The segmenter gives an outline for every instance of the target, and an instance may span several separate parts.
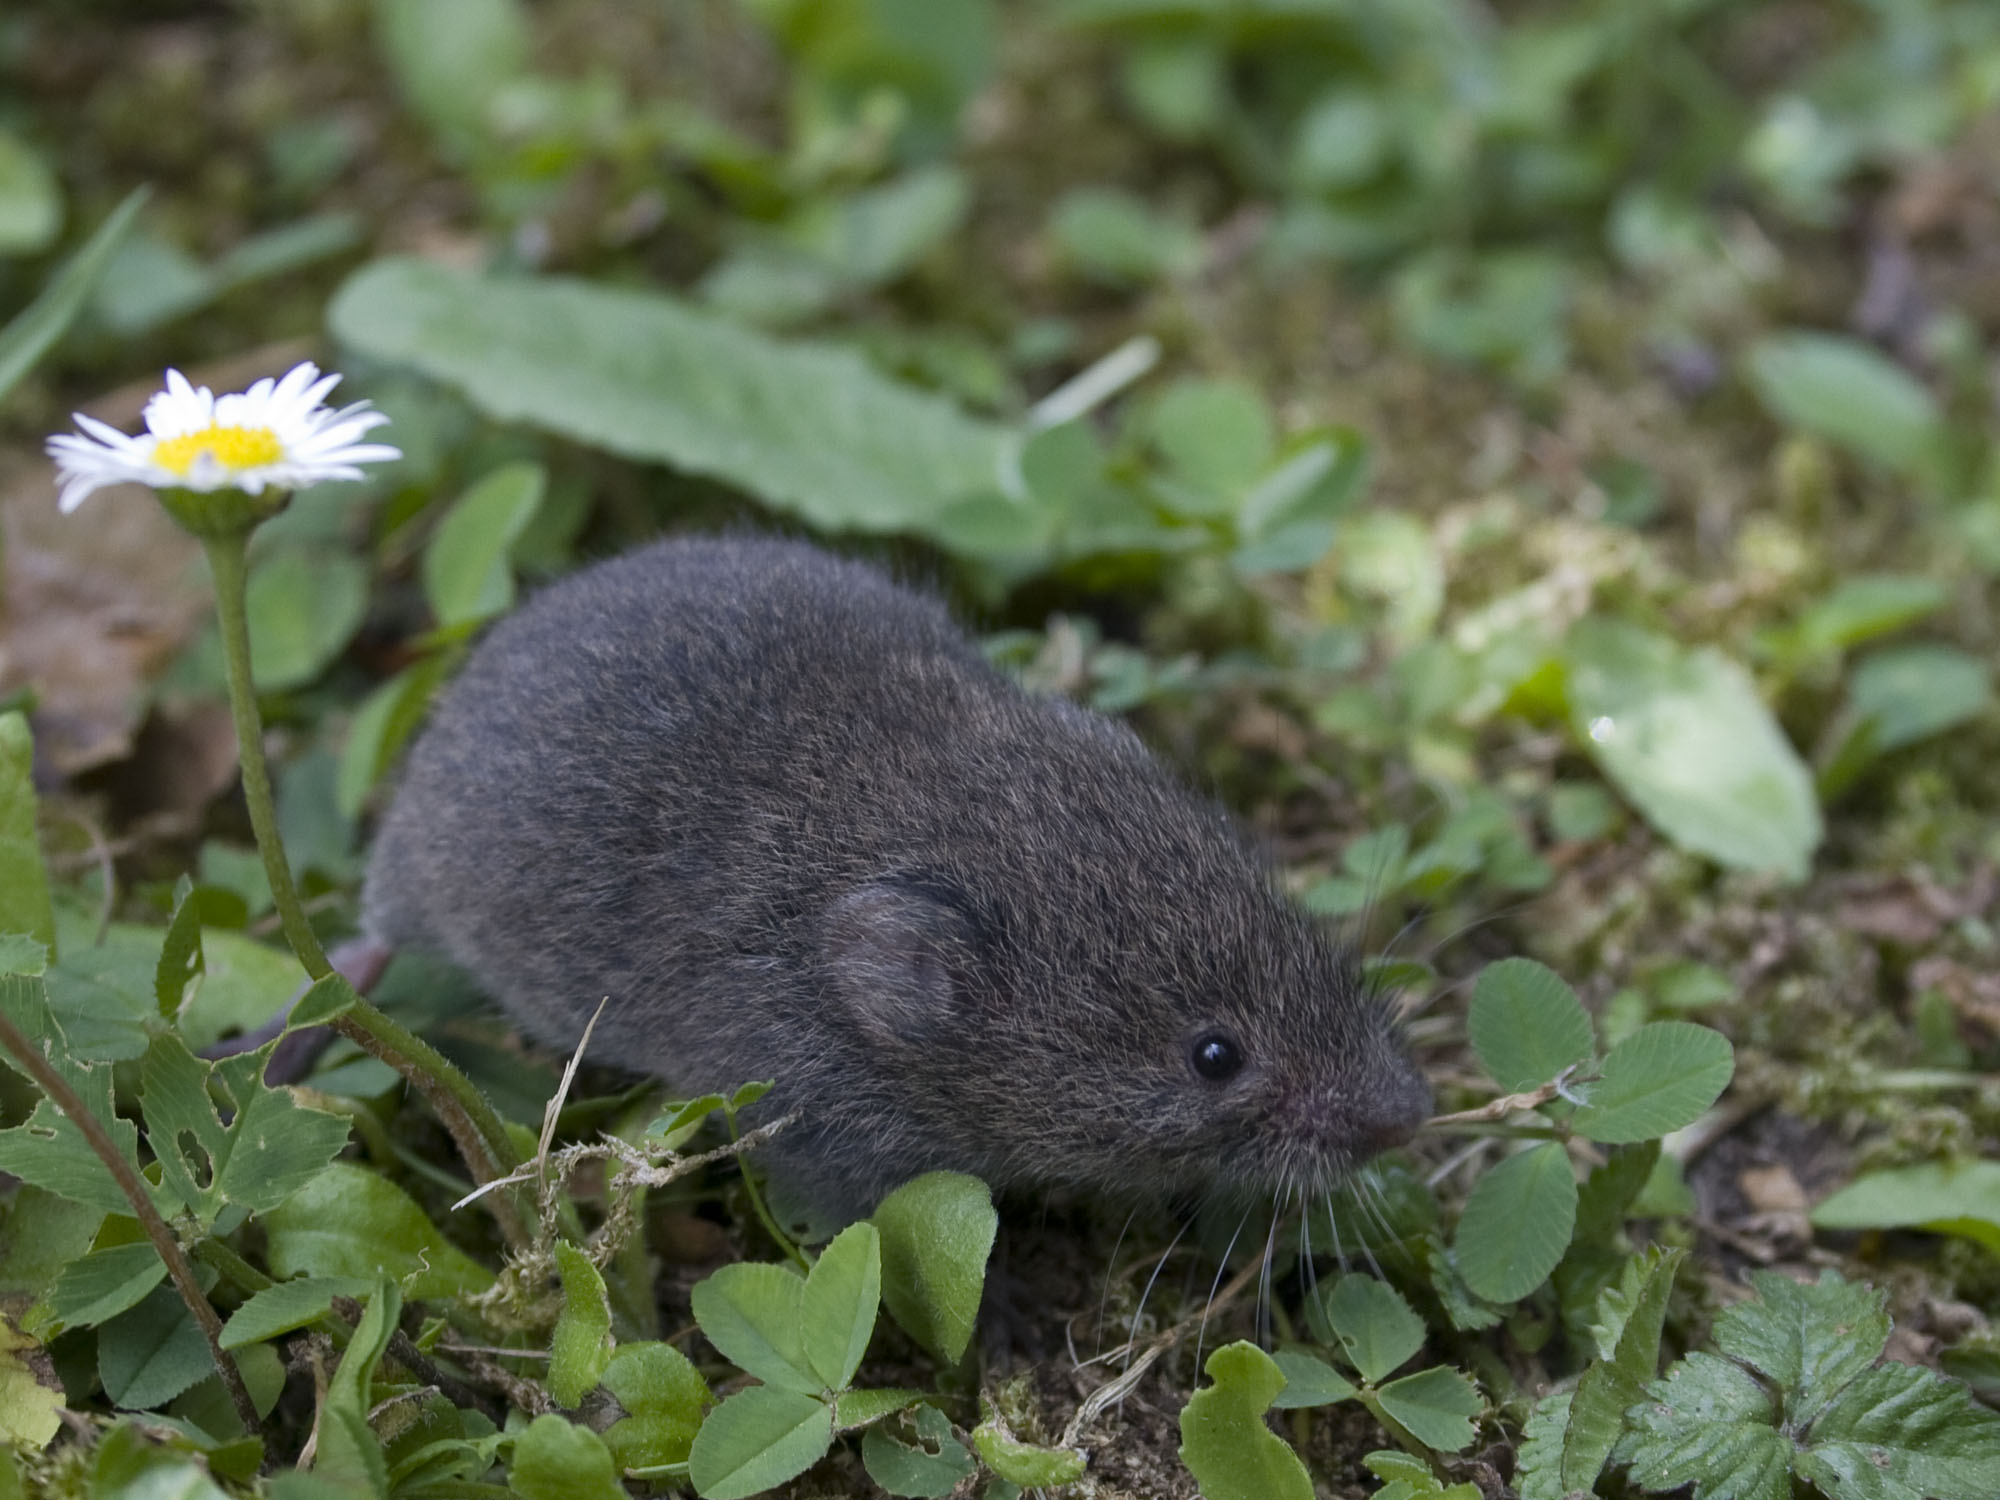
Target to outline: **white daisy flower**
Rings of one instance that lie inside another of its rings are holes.
[[[83,433],[52,436],[46,445],[62,479],[60,510],[71,513],[97,488],[133,481],[160,491],[210,492],[232,488],[254,496],[268,489],[286,493],[321,481],[361,479],[360,464],[399,459],[399,448],[358,440],[390,419],[363,400],[335,410],[321,403],[342,376],[322,375],[315,364],[304,361],[278,380],[262,379],[243,392],[216,397],[208,387],[193,387],[177,369],[166,371],[166,389],[151,396],[144,410],[145,432],[133,437],[79,412],[73,419]]]

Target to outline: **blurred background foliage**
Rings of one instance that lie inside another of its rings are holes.
[[[366,818],[430,694],[521,588],[670,528],[808,529],[947,588],[1024,680],[1125,715],[1259,825],[1307,902],[1397,946],[1381,972],[1432,1006],[1415,1030],[1443,1058],[1457,1033],[1454,978],[1500,952],[1535,952],[1577,982],[1613,1039],[1653,1015],[1701,1014],[1738,1043],[1738,1097],[1783,1119],[1729,1162],[1778,1156],[1815,1190],[1865,1167],[1991,1152],[2000,1126],[2000,992],[1994,991],[2000,728],[1992,708],[2000,518],[1993,351],[2000,328],[2000,9],[1985,0],[494,0],[15,0],[0,17],[0,313],[13,311],[136,183],[156,190],[73,331],[0,414],[9,523],[6,694],[35,709],[70,858],[63,921],[164,918],[177,874],[196,872],[211,925],[256,927],[270,905],[221,778],[160,768],[199,749],[221,667],[170,576],[146,587],[147,652],[105,625],[111,499],[94,500],[64,540],[24,519],[49,487],[35,444],[71,410],[174,363],[222,383],[316,349],[391,414],[406,459],[363,484],[315,489],[259,534],[251,600],[292,852],[330,927],[349,920]],[[1938,1297],[2000,1294],[1993,1258],[1960,1240],[1910,1262]],[[1712,1217],[1744,1209],[1732,1178],[1704,1200]],[[70,651],[37,645],[33,609]]]

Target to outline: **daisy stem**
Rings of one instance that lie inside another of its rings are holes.
[[[253,830],[285,936],[309,976],[316,981],[334,972],[299,900],[280,837],[251,668],[246,599],[248,529],[202,534],[213,582],[244,791]],[[508,1175],[519,1167],[519,1159],[501,1121],[468,1077],[435,1049],[358,995],[353,1006],[330,1022],[333,1028],[394,1068],[422,1093],[452,1135],[477,1184]],[[498,1193],[488,1196],[510,1242],[525,1242],[525,1232],[511,1197]]]

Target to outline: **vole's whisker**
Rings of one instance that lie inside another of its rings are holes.
[[[1097,1323],[1094,1357],[1103,1354],[1103,1336],[1108,1306],[1109,1293],[1123,1241],[1138,1210],[1136,1204],[1127,1215],[1106,1265],[1104,1285]]]
[[[1231,1255],[1250,1214],[1250,1209],[1246,1207],[1223,1253],[1202,1312],[1195,1353],[1195,1371],[1198,1378],[1202,1368],[1201,1358],[1204,1345],[1206,1323],[1212,1309],[1218,1289],[1227,1270]]]
[[[1129,1368],[1132,1352],[1137,1346],[1140,1324],[1146,1303],[1161,1272],[1186,1232],[1191,1220],[1183,1220],[1182,1224],[1161,1256],[1148,1280],[1137,1305],[1128,1332],[1126,1367]]]
[[[1303,1279],[1309,1296],[1317,1294],[1317,1271],[1311,1243],[1310,1224],[1312,1204],[1302,1189],[1300,1195],[1300,1226]]]
[[[1340,1234],[1340,1230],[1332,1189],[1327,1189],[1322,1198],[1329,1230],[1334,1240],[1334,1250],[1341,1273],[1345,1275],[1350,1269]]]
[[[1272,1283],[1277,1229],[1282,1216],[1286,1193],[1274,1205],[1270,1227],[1264,1248],[1262,1271],[1259,1283],[1256,1324],[1257,1337],[1260,1347],[1270,1344]]]

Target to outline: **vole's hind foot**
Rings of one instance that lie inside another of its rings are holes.
[[[202,1050],[201,1056],[210,1060],[255,1050],[282,1036],[265,1069],[266,1084],[285,1085],[303,1080],[335,1035],[328,1027],[308,1027],[286,1034],[290,1013],[311,987],[311,982],[302,985],[282,1009],[256,1030],[222,1040]],[[378,939],[362,937],[340,944],[328,955],[332,968],[364,996],[374,989],[394,952]]]

